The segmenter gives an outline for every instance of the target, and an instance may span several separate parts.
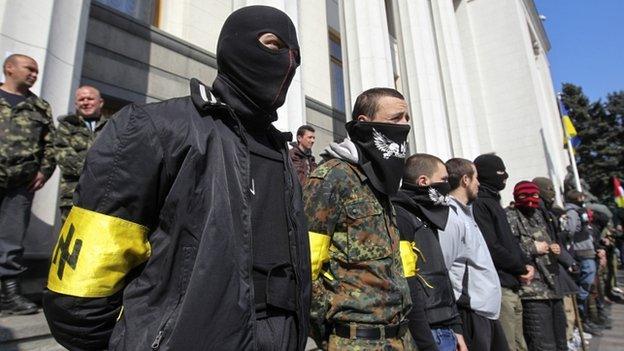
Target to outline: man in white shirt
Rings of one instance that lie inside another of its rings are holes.
[[[508,350],[508,345],[506,341],[502,327],[498,319],[501,305],[501,291],[499,279],[487,246],[477,224],[474,220],[470,203],[477,198],[479,183],[477,179],[477,170],[471,161],[459,158],[453,158],[446,162],[451,190],[450,195],[450,203],[451,209],[445,230],[440,232],[439,238],[447,268],[464,324],[464,338],[470,351]]]

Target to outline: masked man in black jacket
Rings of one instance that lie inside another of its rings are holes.
[[[485,154],[477,157],[474,161],[478,174],[480,185],[478,197],[473,204],[473,211],[475,219],[484,237],[498,273],[502,289],[502,299],[500,315],[500,319],[510,350],[523,351],[527,349],[523,335],[522,318],[522,305],[518,292],[520,285],[520,281],[528,282],[533,278],[534,267],[528,264],[523,255],[517,239],[513,236],[505,212],[500,203],[500,193],[505,187],[508,176],[504,163],[501,158],[492,154]]]
[[[286,139],[270,124],[277,119],[276,109],[283,104],[287,89],[300,61],[295,28],[286,14],[271,7],[253,6],[234,11],[224,23],[217,46],[218,73],[211,90],[197,80],[191,80],[191,95],[158,103],[124,108],[106,127],[88,154],[71,211],[62,229],[53,257],[44,303],[45,313],[53,335],[61,344],[72,350],[258,350],[303,350],[306,344],[310,294],[309,247],[299,185],[288,159]]]
[[[452,351],[457,350],[467,350],[462,334],[461,318],[455,302],[455,297],[438,237],[438,231],[444,230],[449,215],[448,196],[450,189],[447,170],[443,161],[434,156],[426,154],[414,154],[407,159],[401,190],[393,199],[397,214],[397,223],[400,232],[402,256],[406,256],[412,250],[417,250],[417,267],[404,267],[414,306],[408,317],[410,321],[410,330],[419,350],[429,350]],[[419,307],[425,309],[425,317],[419,312]],[[418,271],[415,275],[408,273]],[[404,266],[408,260],[403,260]]]

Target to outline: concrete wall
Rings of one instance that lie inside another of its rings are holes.
[[[481,152],[496,152],[506,163],[510,177],[507,188],[502,195],[504,203],[510,201],[512,188],[519,180],[529,180],[537,176],[562,176],[566,162],[562,157],[561,144],[556,142],[558,117],[553,106],[553,90],[549,75],[544,51],[548,44],[542,39],[533,19],[538,15],[527,10],[526,3],[520,0],[512,1],[481,0],[463,2],[458,7],[458,20],[463,32],[462,39],[470,80],[471,91],[478,92],[472,96],[479,128],[478,132]]]
[[[106,95],[131,102],[152,102],[189,94],[188,81],[193,76],[210,85],[216,75],[216,60],[213,54],[201,48],[104,6],[94,3],[91,7],[87,33],[82,78],[82,82],[94,85]]]

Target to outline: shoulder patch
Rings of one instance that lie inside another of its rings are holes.
[[[312,178],[324,179],[331,170],[338,165],[344,161],[341,161],[341,160],[333,158],[319,165],[310,175],[311,179]]]

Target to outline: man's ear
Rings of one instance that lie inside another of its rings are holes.
[[[368,122],[372,120],[368,117],[364,115],[359,115],[357,118],[357,120],[363,122]]]
[[[429,178],[427,176],[423,175],[421,175],[418,179],[417,181],[417,185],[423,187],[428,185],[429,183]]]
[[[463,175],[461,178],[461,185],[464,187],[468,187],[470,178],[469,179],[468,175]]]

